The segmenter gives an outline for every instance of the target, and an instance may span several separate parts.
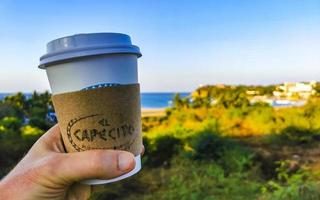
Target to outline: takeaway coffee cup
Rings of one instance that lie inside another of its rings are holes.
[[[141,57],[140,49],[136,46],[132,45],[130,37],[128,35],[117,33],[94,33],[90,34],[78,34],[57,39],[52,41],[47,44],[47,53],[40,58],[40,63],[39,68],[46,70],[47,75],[53,96],[53,101],[65,147],[68,152],[72,152],[83,151],[93,149],[118,149],[131,151],[135,156],[136,166],[132,171],[119,177],[107,180],[85,180],[84,183],[89,184],[101,184],[113,182],[129,177],[138,172],[141,168],[141,163],[140,152],[142,144],[141,129],[141,118],[140,99],[137,68],[137,58]]]

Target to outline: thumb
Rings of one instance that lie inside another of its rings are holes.
[[[54,172],[59,181],[63,181],[63,183],[71,183],[86,179],[108,179],[112,178],[117,177],[130,171],[135,167],[135,162],[133,154],[129,152],[124,151],[110,150],[92,150],[88,151],[72,153],[60,154],[55,162],[53,163],[57,163],[52,171]]]

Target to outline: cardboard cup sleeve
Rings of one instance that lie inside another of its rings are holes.
[[[140,154],[142,145],[141,124],[140,93],[139,84],[131,84],[129,85],[123,85],[99,88],[53,95],[52,99],[60,128],[64,144],[67,152],[71,152],[84,151],[94,149],[113,149],[129,151],[136,156]]]

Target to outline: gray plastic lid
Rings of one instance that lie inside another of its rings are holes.
[[[138,55],[136,57],[141,57],[142,55],[138,46],[132,45],[130,37],[128,35],[119,33],[91,33],[89,34],[78,34],[70,36],[60,38],[52,41],[47,44],[47,54],[40,57],[40,61],[39,68],[43,69],[50,65],[54,63],[71,59],[89,56],[107,54],[130,53]]]

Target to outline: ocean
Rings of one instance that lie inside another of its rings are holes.
[[[153,109],[166,108],[171,106],[173,97],[177,93],[164,93],[154,92],[150,92],[148,93],[142,93],[141,96],[141,102],[142,108],[147,109]],[[281,107],[296,106],[300,106],[304,105],[307,101],[300,101],[280,100],[271,100],[273,101],[269,104],[273,107]],[[11,93],[0,93],[0,100],[4,99],[7,96],[13,94]],[[180,97],[185,97],[189,95],[190,95],[190,93],[182,92],[178,92],[180,95]],[[31,97],[31,93],[25,93],[26,97],[29,98]]]
[[[171,106],[173,97],[177,93],[163,93],[155,92],[151,92],[149,93],[142,93],[141,96],[141,104],[142,108],[149,109],[166,108],[170,106]],[[11,94],[12,93],[0,93],[0,100],[4,99],[7,96]],[[177,92],[179,93],[181,97],[185,97],[189,95],[191,93],[180,92],[182,93]],[[27,98],[31,97],[31,93],[27,93],[25,94]]]
[[[142,108],[163,108],[170,107],[172,103],[172,100],[173,98],[176,93],[142,93],[141,96],[141,104]],[[180,97],[185,97],[189,95],[191,93],[179,93],[180,95]]]

